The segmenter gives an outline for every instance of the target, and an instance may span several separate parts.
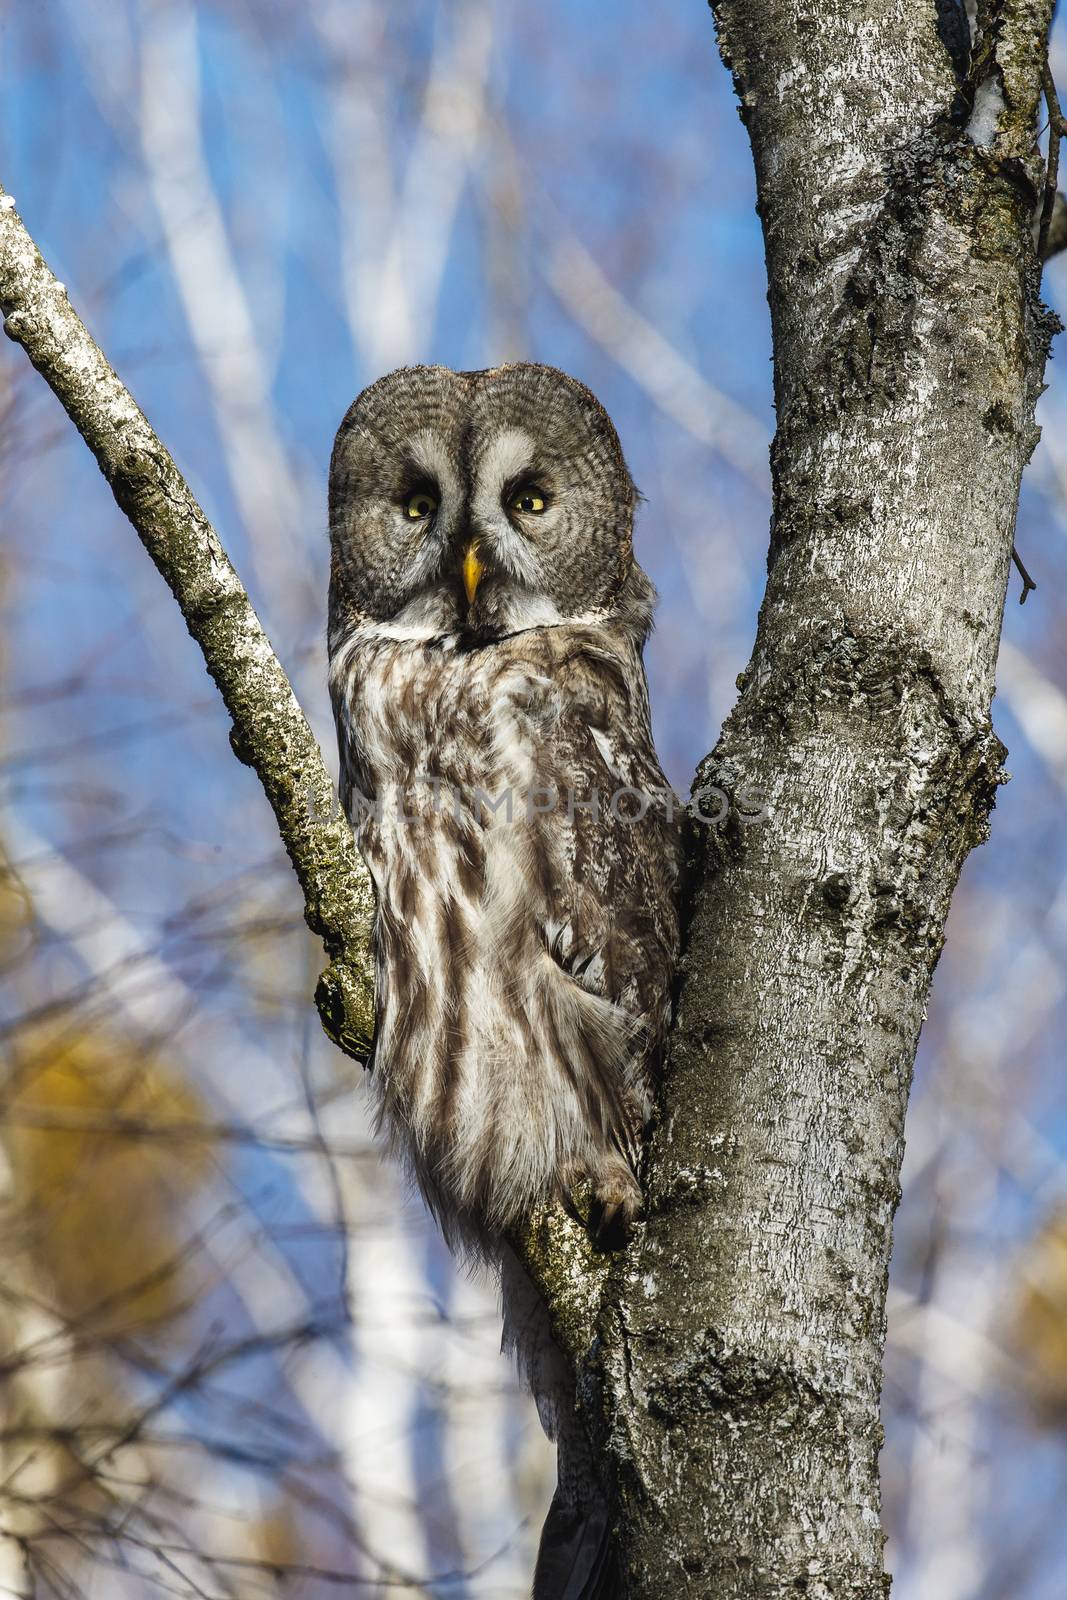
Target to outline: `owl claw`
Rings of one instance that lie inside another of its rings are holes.
[[[617,1249],[624,1245],[628,1237],[631,1225],[640,1211],[641,1203],[640,1191],[634,1185],[625,1189],[614,1185],[602,1188],[594,1195],[590,1210],[589,1227],[595,1242],[601,1249]]]
[[[592,1220],[595,1241],[603,1247],[609,1246],[618,1235],[625,1236],[627,1218],[621,1202],[613,1201],[599,1206],[595,1205]]]
[[[589,1179],[579,1171],[574,1172],[571,1182],[562,1185],[559,1191],[559,1201],[567,1215],[588,1233],[600,1249],[617,1249],[626,1242],[631,1225],[642,1209],[643,1198],[637,1182],[627,1168],[625,1173],[605,1178],[594,1188]]]

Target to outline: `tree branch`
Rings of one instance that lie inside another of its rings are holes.
[[[116,498],[175,598],[231,716],[233,752],[259,775],[304,894],[307,925],[321,937],[330,960],[318,983],[316,999],[326,1032],[350,1055],[365,1061],[373,1031],[373,969],[368,941],[374,894],[315,740],[285,674],[216,533],[168,453],[68,301],[65,287],[54,277],[17,214],[12,197],[0,189],[0,305],[6,334],[23,347],[92,451]]]

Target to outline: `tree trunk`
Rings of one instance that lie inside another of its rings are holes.
[[[607,1287],[584,1389],[585,1405],[620,1488],[632,1599],[885,1596],[877,1464],[885,1293],[911,1071],[952,892],[968,849],[984,837],[1003,756],[989,717],[1020,477],[1037,438],[1033,415],[1053,320],[1041,305],[1032,224],[1043,177],[1034,137],[1051,4],[987,5],[971,71],[939,8],[888,0],[723,0],[712,9],[752,143],[767,252],[778,416],[768,588],[739,701],[698,777],[739,797],[724,829],[695,829],[692,921],[672,1055],[651,1162],[648,1223]],[[767,820],[746,819],[746,788],[768,804]]]

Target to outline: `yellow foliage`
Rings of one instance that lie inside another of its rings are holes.
[[[254,1541],[258,1558],[280,1574],[287,1568],[307,1561],[308,1555],[302,1540],[299,1519],[291,1501],[279,1495],[271,1506],[257,1521],[254,1527]]]
[[[1032,1243],[1027,1248],[1022,1259],[1015,1317],[1014,1343],[1025,1372],[1027,1386],[1036,1408],[1047,1420],[1061,1423],[1067,1420],[1067,1207],[1060,1207],[1051,1214]]]
[[[204,1112],[189,1089],[134,1040],[85,1030],[21,1037],[10,1057],[5,1122],[15,1205],[14,1243],[36,1271],[48,1274],[60,1311],[100,1334],[140,1329],[150,1324],[161,1334],[194,1290],[183,1225],[183,1207],[204,1175],[209,1153],[204,1145],[166,1137],[167,1126],[204,1122]]]

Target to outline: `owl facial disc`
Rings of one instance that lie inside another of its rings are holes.
[[[618,615],[643,639],[650,623],[652,588],[634,560],[631,542],[635,492],[612,421],[587,388],[552,367],[522,363],[467,374],[436,366],[399,369],[364,390],[347,413],[336,438],[330,470],[331,640],[355,628],[378,625],[395,637],[470,639],[481,644],[531,628]]]

